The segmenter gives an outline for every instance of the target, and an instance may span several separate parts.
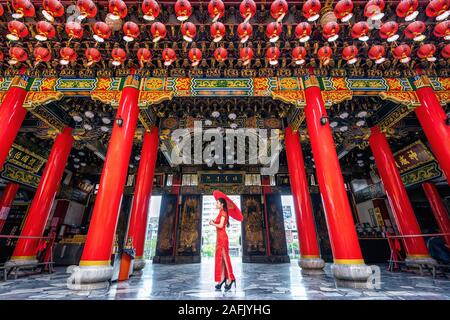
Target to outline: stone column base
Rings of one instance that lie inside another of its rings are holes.
[[[143,258],[139,258],[134,260],[134,266],[133,270],[134,272],[139,271],[143,269],[144,269],[144,268],[146,264],[146,262]]]
[[[416,257],[412,256],[408,256],[405,258],[405,262],[407,266],[411,266],[426,265],[435,265],[437,264],[436,260],[435,260],[429,256],[424,256]]]
[[[336,279],[348,281],[366,281],[372,274],[372,269],[368,266],[364,264],[338,264],[334,263],[331,267],[332,274]]]
[[[305,258],[301,257],[298,261],[298,265],[303,269],[311,270],[320,270],[324,268],[325,267],[325,263],[323,259],[319,258]]]
[[[14,257],[11,257],[13,258],[5,263],[5,268],[7,268],[18,267],[27,265],[28,266],[36,265],[39,263],[37,259],[34,256],[34,259],[14,259]]]
[[[77,266],[72,269],[72,273],[67,282],[67,288],[74,290],[90,290],[106,288],[108,287],[113,274],[113,267],[109,265],[105,265],[103,266]]]

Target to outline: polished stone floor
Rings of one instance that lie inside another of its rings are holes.
[[[450,279],[441,276],[434,279],[428,275],[423,276],[404,272],[391,273],[386,270],[386,265],[380,265],[380,278],[379,287],[358,289],[342,287],[336,284],[330,272],[330,265],[326,265],[325,272],[321,275],[302,275],[296,261],[285,264],[243,264],[237,259],[232,259],[235,275],[237,279],[237,288],[227,292],[215,291],[213,280],[214,260],[205,258],[201,264],[179,265],[164,265],[148,263],[141,277],[133,277],[127,282],[114,283],[109,290],[79,291],[70,291],[66,286],[67,273],[65,268],[57,268],[56,274],[44,274],[22,277],[16,280],[0,281],[0,300],[21,299],[33,300],[48,299],[179,299],[187,300],[194,299],[235,299],[264,300],[281,299],[285,300],[296,299],[300,300],[347,299],[375,299],[380,300],[429,299],[450,300]]]

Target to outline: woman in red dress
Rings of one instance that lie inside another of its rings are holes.
[[[219,209],[219,213],[215,220],[211,220],[209,223],[217,228],[217,237],[215,257],[215,273],[216,289],[220,290],[222,285],[225,283],[225,290],[227,291],[231,289],[233,282],[236,288],[236,283],[232,268],[229,253],[229,247],[228,236],[226,231],[226,227],[229,226],[229,218],[227,204],[226,200],[223,198],[218,198],[215,206]]]

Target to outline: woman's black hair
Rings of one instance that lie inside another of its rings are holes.
[[[228,216],[228,212],[227,201],[223,198],[219,198],[218,200],[222,205],[223,210],[227,213],[227,217]],[[229,221],[229,216],[227,220],[227,226],[228,228],[230,224]]]

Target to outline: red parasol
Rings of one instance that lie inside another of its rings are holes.
[[[227,203],[228,213],[232,218],[238,221],[242,221],[243,220],[243,216],[240,210],[232,200],[226,195],[222,192],[218,190],[214,190],[213,193],[215,200],[218,200],[219,198],[223,198],[225,199]]]

